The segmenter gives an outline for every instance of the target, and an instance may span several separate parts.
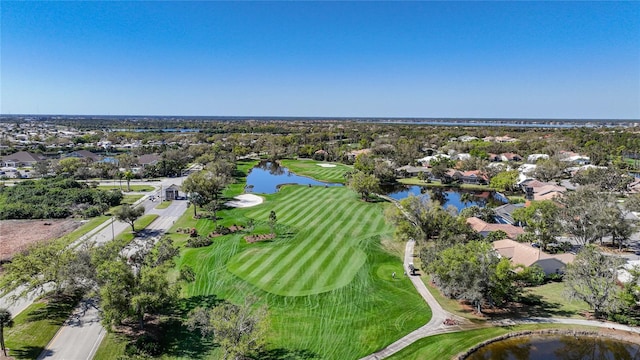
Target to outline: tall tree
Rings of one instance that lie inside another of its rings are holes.
[[[131,227],[133,232],[135,232],[135,221],[144,214],[145,210],[142,206],[133,207],[128,204],[123,204],[119,209],[114,212],[114,216],[115,216],[117,220],[122,221],[128,223]]]
[[[560,235],[562,231],[562,227],[559,220],[560,208],[552,201],[547,200],[545,201],[535,201],[531,202],[530,206],[517,209],[513,212],[513,219],[526,224],[525,229],[529,233],[534,234],[537,239],[546,251],[548,245],[556,241],[556,237]]]
[[[127,186],[127,191],[131,191],[130,185],[130,181],[135,178],[135,174],[130,170],[126,170],[123,174],[123,178],[126,180]]]
[[[362,199],[366,200],[369,194],[374,192],[379,191],[379,179],[372,174],[368,175],[361,171],[357,171],[356,173],[352,175],[348,183],[350,188],[361,195]]]
[[[0,308],[0,346],[6,358],[7,354],[4,337],[4,328],[12,327],[13,326],[13,322],[12,315],[8,310],[4,308]]]
[[[619,304],[617,303],[619,290],[616,283],[617,277],[617,269],[623,262],[621,259],[602,254],[598,250],[594,245],[587,245],[578,253],[573,263],[567,265],[566,272],[564,278],[568,294],[572,297],[585,301],[594,310],[594,316],[598,318],[609,312],[614,312],[618,310]]]
[[[267,310],[265,306],[255,307],[255,298],[246,298],[242,306],[226,302],[211,309],[197,308],[190,312],[187,325],[192,331],[198,328],[204,337],[214,333],[214,339],[221,347],[224,353],[222,359],[230,359],[239,360],[255,358],[266,343],[267,317]]]
[[[564,231],[570,234],[579,244],[587,244],[592,243],[603,237],[606,230],[606,221],[605,215],[608,207],[613,206],[615,202],[610,194],[600,192],[595,188],[591,186],[583,186],[572,192],[568,193],[558,200],[563,206],[561,213],[561,219]]]
[[[211,171],[206,170],[204,171],[196,172],[189,175],[184,181],[182,186],[184,191],[189,194],[198,193],[203,199],[202,203],[205,205],[210,203],[214,218],[215,220],[218,203],[222,190],[231,182],[231,178],[224,174],[217,174]]]
[[[494,189],[501,191],[514,191],[516,187],[516,182],[519,174],[517,170],[513,170],[509,171],[504,171],[499,173],[490,179],[490,186]]]

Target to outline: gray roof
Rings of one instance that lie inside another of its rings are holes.
[[[495,214],[510,224],[514,224],[515,220],[513,219],[512,214],[516,209],[524,207],[524,204],[512,204],[508,204],[502,205],[495,208],[494,209]]]

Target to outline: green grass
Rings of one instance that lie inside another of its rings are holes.
[[[310,188],[302,186],[286,186],[278,193],[265,196],[267,201],[258,207],[221,211],[219,223],[227,226],[234,223],[245,225],[250,217],[256,220],[256,232],[269,232],[266,221],[271,210],[276,211],[278,218],[278,237],[272,242],[247,244],[239,233],[216,238],[211,246],[197,249],[183,249],[177,268],[188,265],[196,271],[196,281],[183,289],[183,298],[193,306],[212,299],[225,299],[238,303],[248,295],[257,296],[269,309],[271,326],[269,340],[271,350],[275,353],[311,355],[324,359],[357,359],[384,347],[427,322],[430,317],[430,310],[414,289],[408,278],[391,279],[391,272],[401,273],[401,259],[382,248],[381,241],[391,237],[392,228],[384,222],[383,211],[388,204],[361,202],[356,194],[345,188]],[[190,210],[176,223],[175,227],[195,227],[201,235],[213,230],[213,222],[207,219],[193,220]],[[179,244],[183,244],[188,235],[172,233],[171,237]],[[209,349],[206,357],[212,359],[218,358],[217,349]],[[176,350],[167,356],[176,359],[184,353]],[[285,282],[291,285],[291,290],[281,284]]]
[[[281,165],[288,168],[291,171],[299,175],[310,177],[320,181],[338,183],[345,183],[344,173],[354,170],[351,166],[338,163],[333,163],[317,161],[308,159],[302,160],[289,160],[285,159],[280,161]],[[332,164],[336,167],[322,167],[318,164]]]
[[[434,187],[457,188],[471,190],[478,190],[487,191],[494,190],[487,185],[460,184],[443,184],[439,181],[434,181],[427,183],[415,177],[408,178],[398,179],[398,182],[407,185],[416,185],[428,187]]]
[[[124,336],[118,334],[112,333],[106,333],[104,338],[96,352],[93,360],[105,360],[117,358],[118,354],[121,355],[125,353],[125,349],[128,341]]]
[[[78,297],[67,297],[54,300],[42,301],[35,302],[17,316],[14,320],[14,326],[5,330],[6,346],[11,350],[10,355],[18,359],[35,359],[44,349],[48,343],[54,336],[71,313],[78,302]]]
[[[246,182],[246,177],[249,171],[260,162],[256,160],[242,160],[237,162],[237,169],[234,178],[235,182],[227,187],[223,192],[223,196],[227,198],[232,198],[243,193]]]
[[[579,314],[590,311],[588,304],[583,301],[569,299],[565,293],[565,284],[561,282],[550,282],[538,287],[527,288],[523,295],[540,302],[537,306],[532,306],[531,309],[536,316],[546,314],[550,316],[555,316],[577,318],[584,318]]]
[[[352,281],[358,271],[366,260],[366,254],[357,246],[362,242],[367,242],[370,237],[389,234],[391,229],[382,219],[381,208],[358,201],[353,201],[351,192],[335,188],[319,188],[289,187],[283,190],[288,201],[282,202],[248,211],[246,216],[262,220],[266,220],[271,210],[281,215],[279,221],[284,224],[298,228],[296,239],[289,244],[275,244],[247,249],[230,260],[227,268],[239,277],[264,290],[279,295],[296,296],[312,294],[328,291],[345,285]],[[333,204],[345,204],[337,207]]]
[[[155,219],[160,216],[156,214],[148,214],[142,216],[135,221],[134,224],[136,231],[140,231],[150,225]],[[135,234],[129,231],[125,231],[116,236],[115,241],[122,241],[128,243],[135,238]]]
[[[129,190],[127,188],[126,183],[123,182],[122,188],[121,189],[119,184],[113,185],[101,185],[97,187],[98,189],[105,190],[121,190],[124,192],[128,192]],[[146,192],[155,190],[154,186],[148,185],[130,185],[130,188],[132,192]]]
[[[165,209],[170,206],[172,202],[170,201],[161,201],[157,206],[156,204],[155,209]]]
[[[125,194],[121,202],[123,204],[133,204],[144,196],[145,195],[137,194]]]
[[[419,340],[397,353],[387,358],[389,360],[411,360],[434,359],[452,359],[458,354],[468,349],[481,342],[512,332],[553,328],[562,329],[568,328],[575,329],[582,329],[586,327],[568,325],[550,324],[533,324],[531,325],[522,325],[507,327],[496,327],[479,329],[454,333],[437,335],[425,338]]]

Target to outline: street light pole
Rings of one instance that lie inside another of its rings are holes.
[[[114,227],[114,223],[115,219],[116,218],[112,217],[111,227],[112,231],[112,240],[113,242],[115,238]]]

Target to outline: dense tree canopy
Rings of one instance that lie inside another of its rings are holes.
[[[64,218],[74,214],[78,214],[89,217],[101,214],[109,207],[118,205],[123,197],[122,192],[114,190],[106,191],[92,188],[85,184],[71,179],[59,178],[44,179],[23,181],[13,186],[0,187],[0,219],[21,219]]]

